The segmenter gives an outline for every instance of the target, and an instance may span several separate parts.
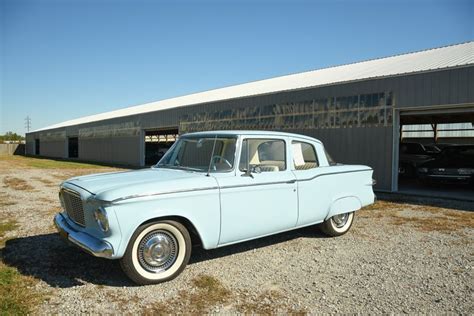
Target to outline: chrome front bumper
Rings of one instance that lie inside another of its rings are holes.
[[[87,252],[97,257],[110,258],[112,257],[114,251],[112,245],[105,241],[96,238],[86,233],[75,230],[74,228],[70,226],[62,214],[58,213],[54,218],[54,223],[61,237],[65,238],[65,239]]]

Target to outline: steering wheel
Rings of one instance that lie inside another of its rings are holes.
[[[224,161],[229,167],[230,168],[232,168],[232,164],[225,158],[219,155],[214,155],[211,159],[212,164],[213,162],[214,170],[216,170],[215,161],[217,159]]]

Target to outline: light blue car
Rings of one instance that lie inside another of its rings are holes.
[[[74,244],[95,256],[120,260],[124,272],[137,284],[159,283],[175,278],[185,267],[191,255],[192,244],[200,244],[206,250],[316,224],[329,236],[343,235],[351,228],[355,211],[374,202],[372,169],[368,166],[335,164],[320,141],[310,137],[288,133],[257,131],[219,131],[194,133],[181,136],[160,161],[150,169],[74,177],[62,183],[59,194],[63,212],[56,215],[54,221],[61,235]]]

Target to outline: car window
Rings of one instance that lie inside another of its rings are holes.
[[[159,162],[155,167],[162,168],[169,168],[188,169],[207,172],[207,171],[214,172],[228,171],[233,168],[236,139],[231,137],[214,137],[188,137],[180,138],[171,151],[167,151],[163,158]]]
[[[292,141],[292,146],[293,162],[296,170],[305,170],[314,168],[318,168],[319,164],[316,152],[314,146],[308,143],[296,141]]]
[[[418,143],[402,143],[400,146],[400,153],[417,155],[416,154],[420,155],[427,154],[423,145]]]
[[[264,172],[276,172],[286,170],[286,162],[285,143],[283,140],[265,139],[243,139],[242,146],[239,169],[244,172],[249,168],[257,173]]]
[[[443,152],[443,156],[447,157],[450,159],[456,159],[454,158],[461,159],[474,159],[474,147],[470,146],[454,146],[450,147],[446,147]]]

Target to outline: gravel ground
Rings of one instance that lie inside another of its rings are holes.
[[[338,238],[326,238],[314,226],[257,240],[209,251],[194,247],[190,264],[178,278],[164,284],[138,287],[132,284],[121,271],[117,262],[92,257],[63,242],[55,232],[52,223],[52,217],[58,210],[57,187],[61,180],[76,174],[110,170],[85,170],[10,168],[0,166],[0,221],[17,221],[17,227],[4,236],[9,239],[1,253],[3,262],[18,269],[22,275],[34,276],[39,282],[30,290],[45,293],[46,298],[34,311],[39,314],[124,313],[273,313],[451,313],[474,314],[473,302],[474,204],[444,203],[441,208],[438,200],[412,200],[408,202],[392,202],[382,201],[357,213],[351,232]]]

